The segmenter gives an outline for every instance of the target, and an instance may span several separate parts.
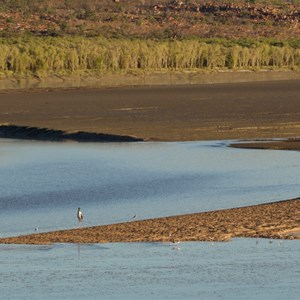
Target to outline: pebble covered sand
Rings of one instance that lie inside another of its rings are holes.
[[[233,238],[245,237],[250,238],[295,239],[300,239],[300,198],[295,199],[245,207],[176,216],[129,222],[102,226],[98,226],[65,230],[0,239],[0,243],[15,244],[40,244],[63,243],[99,243],[122,242],[167,242],[190,241],[227,241]],[[82,222],[81,226],[85,226]]]

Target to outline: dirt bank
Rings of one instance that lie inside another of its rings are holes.
[[[216,140],[231,139],[286,138],[300,137],[300,80],[294,80],[282,81],[249,82],[188,85],[151,86],[87,89],[56,89],[1,91],[0,96],[0,124],[8,124],[61,130],[71,133],[79,131],[134,136],[147,140],[164,141]]]
[[[275,141],[277,140],[271,141],[252,141],[238,143],[234,143],[229,146],[237,148],[254,149],[263,149],[284,150],[300,150],[300,139],[287,139],[289,140],[285,140]]]
[[[63,76],[54,76],[43,78],[32,77],[28,78],[18,78],[14,77],[8,78],[0,78],[0,90],[25,89],[47,89],[85,88],[122,87],[168,85],[180,85],[230,83],[249,82],[297,80],[300,80],[300,71],[294,71],[288,70],[261,70],[253,71],[249,70],[233,71],[228,70],[210,71],[203,70],[201,71],[183,71],[147,72],[139,71],[125,74],[120,73],[97,75]]]

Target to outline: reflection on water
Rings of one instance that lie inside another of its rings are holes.
[[[248,205],[299,196],[300,161],[298,152],[230,149],[226,147],[226,142],[108,144],[71,144],[24,142],[1,140],[0,145],[0,235],[4,236],[35,232],[35,227],[40,232],[55,229],[77,227],[77,208],[81,207],[84,214],[83,226],[103,224],[131,220],[133,215],[138,219]],[[300,279],[299,274],[299,241],[276,241],[243,239],[225,243],[183,243],[176,245],[167,243],[115,244],[96,245],[88,244],[32,246],[0,245],[0,283],[1,299],[298,299]]]
[[[56,245],[46,248],[39,246],[0,246],[0,278],[1,298],[6,299],[160,299],[298,299],[299,286],[300,282],[299,273],[300,261],[299,257],[300,241],[275,241],[270,244],[268,240],[238,239],[228,243],[203,243],[199,242],[181,243],[180,249],[175,249],[167,243],[163,244],[158,243],[91,245]]]

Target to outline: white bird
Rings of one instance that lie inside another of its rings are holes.
[[[175,250],[180,250],[180,246],[178,245],[180,245],[180,241],[177,241],[177,242],[173,240],[172,243],[172,247],[173,245],[172,249]]]
[[[80,207],[79,206],[77,213],[77,217],[79,222],[82,222],[83,218],[83,214],[81,210],[80,211]]]

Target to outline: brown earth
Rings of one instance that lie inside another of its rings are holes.
[[[61,243],[96,243],[119,242],[167,242],[190,241],[226,241],[236,237],[259,238],[288,239],[300,238],[300,198],[272,203],[238,208],[170,217],[160,218],[109,225],[65,230],[7,238],[1,238],[0,243],[19,244],[38,244]]]
[[[252,141],[244,143],[243,142],[239,143],[234,143],[229,146],[238,148],[255,149],[263,149],[284,150],[300,150],[300,139],[287,139],[289,140],[271,141],[262,141],[256,142],[258,141]]]
[[[284,81],[244,82],[190,85],[150,86],[79,89],[4,90],[0,91],[0,124],[8,124],[61,130],[71,133],[80,131],[87,132],[134,136],[145,140],[162,141],[218,140],[229,139],[249,139],[292,138],[300,137],[300,80],[282,80]],[[299,143],[294,142],[287,145],[298,145],[295,149],[299,147]]]
[[[65,34],[93,36],[102,35],[110,37],[173,38],[193,37],[210,38],[259,38],[264,37],[281,39],[298,38],[300,33],[300,6],[299,2],[282,1],[275,3],[271,1],[262,3],[239,0],[230,1],[206,0],[181,1],[177,0],[107,0],[97,1],[93,0],[79,1],[42,0],[36,1],[32,0],[29,5],[17,3],[13,1],[5,1],[6,5],[2,4],[0,15],[0,33],[5,36],[12,34],[32,33],[40,35],[49,35],[53,36]]]

